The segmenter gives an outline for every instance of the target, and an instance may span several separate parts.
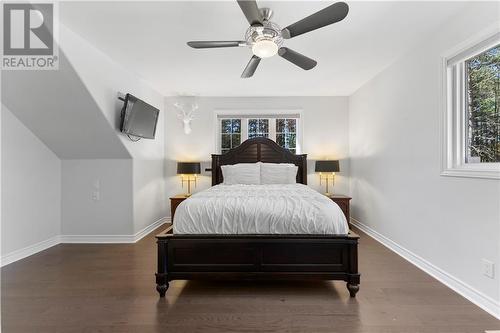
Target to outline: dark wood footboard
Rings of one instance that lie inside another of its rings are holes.
[[[352,232],[346,235],[174,235],[171,227],[162,233],[156,236],[158,248],[158,271],[156,275],[157,290],[162,298],[168,288],[168,281],[182,279],[188,280],[195,279],[267,279],[304,280],[308,279],[331,280],[341,280],[346,281],[350,296],[354,298],[359,288],[360,276],[358,272],[357,249],[359,236]]]

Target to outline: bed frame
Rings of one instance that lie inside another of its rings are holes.
[[[158,249],[158,271],[156,275],[156,289],[163,298],[171,280],[186,279],[253,279],[318,280],[342,280],[347,282],[347,288],[352,298],[359,291],[360,275],[358,271],[357,248],[359,236],[352,232],[347,235],[233,235],[221,235],[173,234],[171,225],[168,229],[156,236]],[[221,166],[239,163],[252,163],[260,161],[271,163],[292,163],[298,166],[297,182],[307,184],[307,155],[295,155],[279,146],[273,141],[266,138],[254,138],[245,141],[239,146],[222,155],[212,155],[212,186],[223,182]]]

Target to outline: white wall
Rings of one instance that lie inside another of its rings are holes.
[[[61,226],[61,214],[60,210],[61,194],[61,160],[48,148],[2,104],[1,141],[2,156],[1,161],[1,175],[2,221],[1,228],[3,257],[29,246],[48,240],[59,235]]]
[[[62,221],[62,235],[130,235],[134,234],[133,223],[133,199],[132,160],[128,159],[95,160],[62,160]],[[94,201],[93,192],[99,192],[98,196]]]
[[[444,25],[423,43],[407,54],[362,87],[350,99],[350,138],[352,214],[357,220],[410,251],[482,294],[486,303],[488,298],[498,305],[500,288],[499,278],[500,254],[500,183],[496,180],[440,177],[440,86],[441,54],[486,28],[500,24],[498,20],[499,6],[498,2],[470,4],[460,15]],[[495,280],[483,276],[481,262],[483,257],[496,263],[497,270]]]
[[[117,64],[105,54],[75,33],[61,25],[60,30],[60,39],[61,47],[86,88],[114,131],[128,151],[133,161],[131,170],[133,198],[132,204],[133,224],[133,234],[166,216],[168,205],[165,195],[165,183],[164,179],[165,167],[165,130],[164,99],[163,95],[156,91],[146,82],[125,68]],[[117,99],[125,93],[130,93],[142,99],[156,107],[160,110],[155,140],[143,139],[137,142],[133,142],[126,136],[119,132],[120,118],[120,113],[123,103]],[[81,181],[85,181],[95,176],[83,167],[78,167],[81,177]],[[77,163],[84,165],[94,162],[81,160],[63,163],[63,169],[70,165],[74,168]],[[83,218],[89,209],[97,208],[92,205],[83,207],[76,205],[72,208],[80,211]],[[112,160],[102,160],[96,163],[102,165],[107,170],[111,170],[114,166]],[[87,233],[95,233],[96,229],[89,228]],[[116,214],[111,205],[109,214]],[[112,233],[120,233],[119,229],[115,228]],[[71,170],[64,170],[64,174],[71,173]],[[84,186],[80,191],[85,192]],[[78,186],[78,182],[72,185]],[[71,215],[77,216],[77,212]]]
[[[134,211],[134,234],[150,225],[163,219],[169,215],[170,207],[166,194],[165,167],[165,159],[163,155],[160,159],[151,160],[133,159],[133,183],[134,203],[133,207]],[[160,136],[155,140],[161,140]]]
[[[348,97],[246,97],[236,98],[214,97],[196,97],[199,108],[195,113],[195,118],[192,122],[192,133],[188,135],[184,134],[181,120],[177,118],[178,110],[172,105],[180,98],[168,97],[165,101],[166,118],[167,184],[168,196],[187,192],[181,188],[180,179],[176,175],[176,161],[205,161],[203,167],[210,167],[211,153],[216,153],[216,110],[230,110],[236,113],[240,110],[252,110],[264,112],[268,114],[274,110],[300,110],[303,133],[302,138],[302,153],[306,153],[310,162],[308,166],[308,182],[311,187],[324,191],[324,187],[319,187],[319,180],[318,175],[314,173],[314,160],[321,159],[339,159],[341,163],[341,172],[336,176],[335,192],[348,194],[349,190],[348,174],[349,166],[348,153],[349,149],[348,136]],[[209,187],[211,183],[210,173],[204,173],[196,190],[200,190]]]

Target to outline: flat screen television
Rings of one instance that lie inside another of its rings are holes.
[[[151,105],[130,94],[126,94],[124,101],[124,105],[122,109],[121,122],[121,131],[126,134],[142,138],[154,139],[155,137],[156,128],[159,114],[159,110]]]

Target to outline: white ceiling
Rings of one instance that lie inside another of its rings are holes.
[[[348,17],[339,23],[284,41],[286,46],[318,61],[318,65],[313,70],[305,71],[277,56],[262,60],[254,76],[249,79],[241,79],[240,75],[251,56],[251,50],[247,48],[235,48],[196,50],[185,45],[188,40],[242,40],[248,24],[236,1],[212,2],[116,2],[66,2],[60,4],[60,18],[63,24],[86,39],[113,59],[136,73],[165,95],[191,94],[206,96],[344,96],[349,95],[421,40],[429,35],[464,6],[464,2],[348,2],[350,9]],[[275,13],[273,21],[284,27],[327,6],[333,2],[302,1],[280,2],[258,1],[259,7],[271,7]]]

